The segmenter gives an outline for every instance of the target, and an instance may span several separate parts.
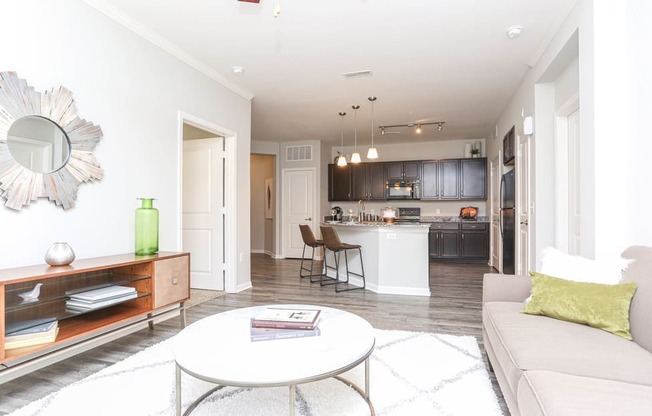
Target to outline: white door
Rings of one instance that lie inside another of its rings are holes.
[[[183,250],[191,253],[191,287],[201,289],[224,290],[224,196],[223,183],[224,147],[224,138],[211,138],[205,139],[184,141],[183,164]]]
[[[579,109],[568,115],[568,238],[568,254],[579,255],[581,242],[580,227],[580,217],[581,213],[580,206],[580,174],[579,123]]]
[[[529,237],[531,184],[530,179],[530,137],[517,135],[516,139],[518,146],[516,160],[517,224],[516,260],[515,269],[515,274],[527,274],[530,270],[530,242]]]
[[[500,272],[502,268],[501,256],[502,244],[500,225],[500,199],[501,165],[502,155],[499,151],[499,155],[490,162],[491,209],[491,265]]]
[[[284,169],[282,172],[283,189],[282,218],[282,237],[283,257],[290,258],[301,258],[304,243],[299,228],[299,224],[307,224],[311,226],[315,235],[319,235],[317,231],[314,227],[317,219],[315,213],[314,191],[315,187],[314,181],[315,173],[314,169]]]

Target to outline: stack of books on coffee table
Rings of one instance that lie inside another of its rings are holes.
[[[251,341],[259,341],[306,337],[316,336],[320,335],[320,330],[317,325],[320,317],[320,310],[314,309],[294,309],[272,308],[267,308],[251,320]]]
[[[127,300],[133,299],[138,296],[136,289],[132,287],[120,286],[110,286],[101,288],[75,293],[69,295],[70,299],[66,303],[66,308],[73,312],[84,312],[102,308],[123,302]]]
[[[48,343],[55,341],[58,333],[59,332],[58,321],[54,320],[41,323],[35,322],[27,322],[20,326],[23,328],[18,330],[13,330],[8,326],[7,331],[5,334],[5,350],[11,350],[15,349],[35,346]]]

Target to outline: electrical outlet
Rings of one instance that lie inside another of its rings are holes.
[[[386,238],[389,240],[395,240],[396,238],[396,234],[394,233],[388,233]]]
[[[440,214],[441,212],[441,210],[440,209],[436,209],[435,212],[436,214]]]
[[[242,263],[244,262],[244,253],[240,253],[239,256],[239,262]]]

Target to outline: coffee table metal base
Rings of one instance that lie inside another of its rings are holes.
[[[365,369],[365,388],[363,390],[354,383],[338,375],[332,377],[347,385],[356,391],[365,401],[369,407],[371,416],[375,416],[375,410],[369,396],[369,358],[368,355],[364,361]],[[192,403],[184,412],[183,416],[190,415],[200,403],[215,392],[228,386],[225,385],[218,385],[201,396]],[[176,415],[181,416],[181,373],[182,369],[176,364]],[[296,392],[296,388],[297,384],[291,384],[289,387],[289,416],[295,416]],[[257,386],[260,387],[267,387],[265,386]]]

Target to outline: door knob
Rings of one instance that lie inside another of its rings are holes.
[[[312,218],[310,217],[308,218],[303,219],[306,221],[312,221]]]

